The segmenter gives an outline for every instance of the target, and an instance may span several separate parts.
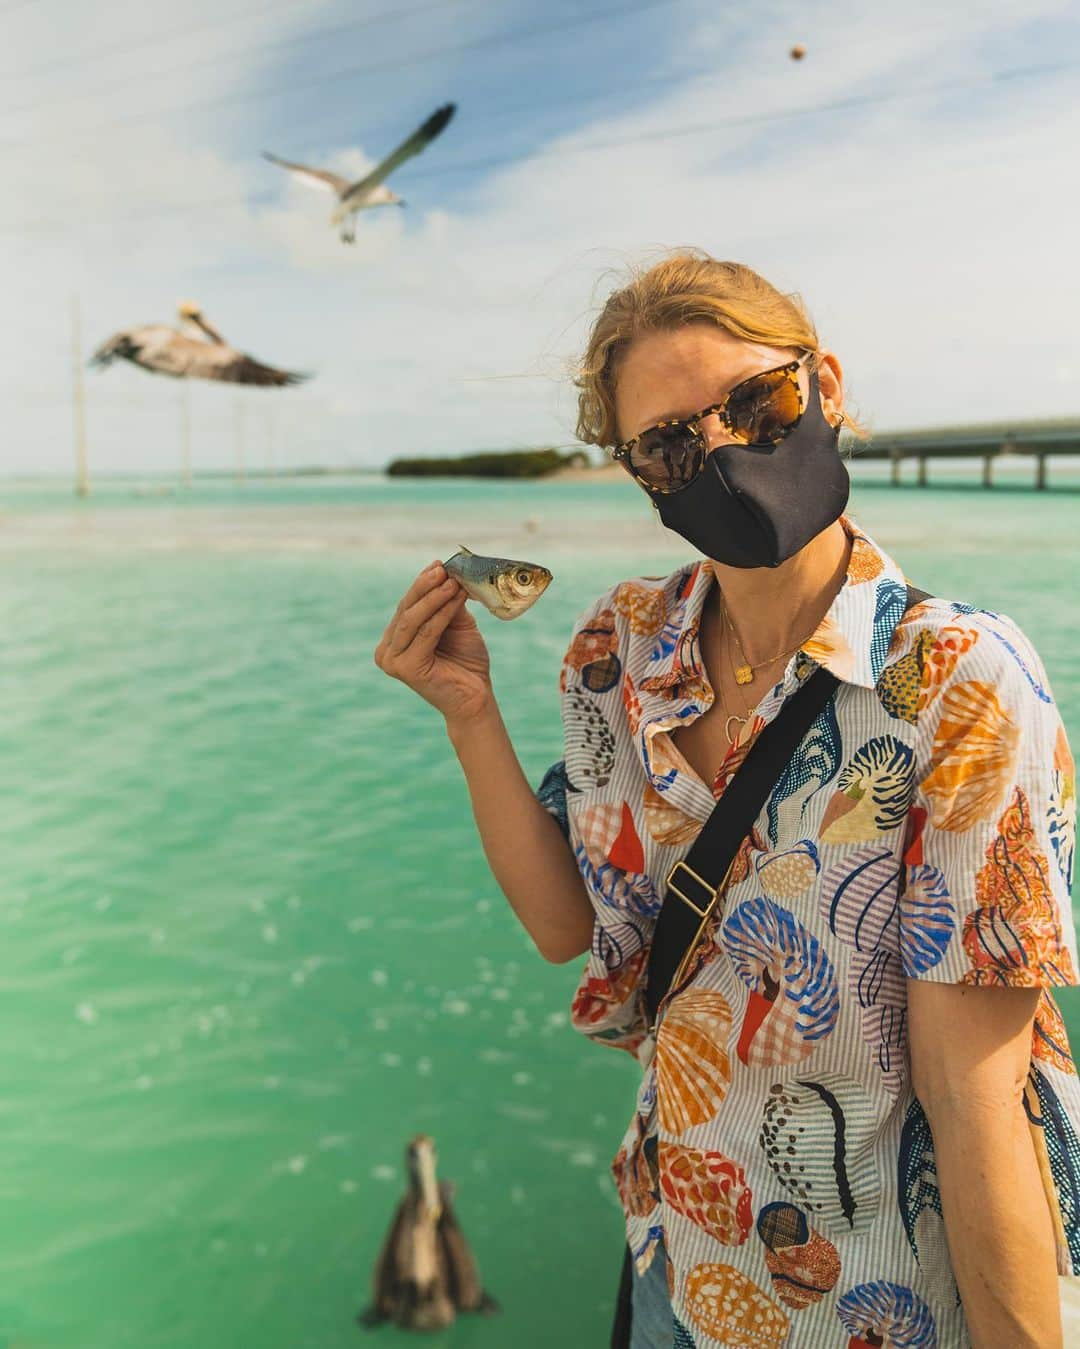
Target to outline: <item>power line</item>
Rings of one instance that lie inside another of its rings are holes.
[[[76,139],[134,125],[141,129],[171,115],[254,102],[265,102],[294,92],[327,85],[363,75],[404,69],[455,54],[484,47],[508,44],[677,3],[679,0],[633,0],[635,1],[567,19],[512,29],[430,49],[425,52],[393,61],[383,61],[351,66],[339,71],[295,81],[288,85],[267,91],[249,91],[189,102],[171,109],[160,110],[157,118],[127,115],[80,127]],[[14,139],[0,142],[0,149],[10,151],[69,139],[66,132],[47,137]]]
[[[400,20],[436,10],[445,9],[463,0],[429,0],[412,8],[383,13],[258,44],[244,44],[244,57],[281,48],[288,48],[303,42],[339,36],[383,22]],[[227,53],[221,56],[187,63],[164,70],[143,71],[137,79],[121,84],[112,83],[100,90],[73,94],[59,100],[49,97],[49,107],[74,102],[83,104],[101,95],[108,95],[139,87],[147,81],[168,79],[213,65],[235,61],[235,54]],[[7,116],[37,110],[41,101],[34,99],[27,103],[0,110],[0,115]],[[184,36],[205,32],[217,32],[221,25],[214,24],[184,31]],[[55,63],[45,70],[67,69],[76,64],[85,64],[82,58],[76,61]],[[175,34],[152,44],[158,46],[177,38]],[[242,21],[250,23],[255,16],[245,14]],[[121,44],[112,50],[122,52],[128,50]],[[148,44],[136,44],[132,50]],[[259,15],[259,22],[264,21],[265,16]]]
[[[517,152],[471,160],[461,160],[410,170],[413,178],[438,178],[520,163],[578,156],[629,145],[661,142],[741,126],[763,125],[798,118],[973,88],[995,83],[1062,72],[1076,68],[1080,62],[1072,61],[1004,69],[971,79],[947,81],[895,91],[857,95],[770,112],[738,114],[713,121],[679,125],[650,132],[611,137],[578,145]],[[255,205],[267,205],[276,200],[278,194],[266,191],[240,199],[234,197],[210,199],[173,207],[150,207],[125,212],[124,220],[180,216]],[[58,220],[68,221],[70,210],[62,217],[43,217],[18,224],[0,222],[0,235],[50,227]],[[99,217],[99,223],[112,223],[111,217]],[[701,71],[702,76],[713,72]]]

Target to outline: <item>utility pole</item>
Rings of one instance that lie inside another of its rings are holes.
[[[234,481],[237,486],[243,485],[245,478],[245,409],[242,395],[237,395],[235,407],[235,470]]]
[[[78,296],[73,294],[71,301],[71,318],[74,434],[75,462],[75,494],[80,497],[89,496],[90,488],[87,455],[84,375],[81,327],[81,308]]]
[[[181,385],[180,398],[181,477],[181,484],[183,488],[190,489],[192,481],[191,466],[190,388],[185,380]]]

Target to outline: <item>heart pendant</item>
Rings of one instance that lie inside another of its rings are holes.
[[[734,746],[737,742],[742,728],[746,725],[748,718],[732,714],[727,719],[725,723],[725,734],[730,745]],[[731,729],[732,722],[736,723],[736,730],[734,736]]]

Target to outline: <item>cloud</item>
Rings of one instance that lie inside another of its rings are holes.
[[[611,105],[589,101],[575,129],[548,137],[520,161],[459,174],[453,166],[482,158],[460,135],[433,147],[399,176],[409,207],[363,215],[355,248],[342,245],[327,222],[329,202],[264,166],[235,160],[197,138],[138,142],[137,179],[158,202],[178,201],[178,214],[133,237],[123,218],[134,197],[115,160],[86,170],[95,184],[79,183],[126,241],[123,256],[108,256],[101,234],[87,234],[81,263],[44,240],[8,279],[26,297],[50,293],[55,317],[62,282],[76,274],[96,317],[150,318],[149,299],[194,291],[230,337],[267,359],[319,371],[316,381],[269,404],[292,425],[290,452],[299,461],[381,463],[394,454],[570,440],[574,396],[562,374],[583,342],[598,276],[649,249],[689,242],[747,262],[808,299],[824,337],[843,357],[861,412],[882,427],[1077,412],[1072,312],[1062,299],[1079,193],[1072,169],[1080,115],[1068,72],[994,80],[993,71],[1080,60],[1080,30],[1056,0],[1025,9],[990,3],[951,16],[925,3],[892,13],[835,0],[808,6],[775,3],[731,16],[700,0],[687,0],[670,11],[681,23],[655,58],[639,92],[630,81]],[[42,346],[5,340],[6,369],[32,366],[31,384],[53,379],[64,361],[39,302]],[[386,150],[379,135],[354,147],[284,144],[281,153],[358,173]],[[42,417],[22,415],[21,443],[42,465],[61,467],[66,458],[66,409],[42,436]],[[119,465],[152,458],[145,429],[125,433],[118,408],[110,443],[96,452]],[[184,192],[231,203],[207,215],[182,210]],[[204,454],[229,460],[228,428],[204,441]],[[806,61],[786,59],[792,40],[806,43]],[[171,435],[172,403],[160,424]]]

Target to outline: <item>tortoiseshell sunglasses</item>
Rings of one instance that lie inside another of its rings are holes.
[[[759,446],[774,445],[793,432],[805,410],[797,372],[814,354],[808,351],[801,358],[753,375],[733,387],[719,402],[688,418],[657,423],[634,438],[615,446],[610,452],[645,489],[662,494],[678,491],[696,478],[704,467],[709,451],[724,440],[724,436],[706,435],[701,424],[715,415],[724,434],[735,443]]]

